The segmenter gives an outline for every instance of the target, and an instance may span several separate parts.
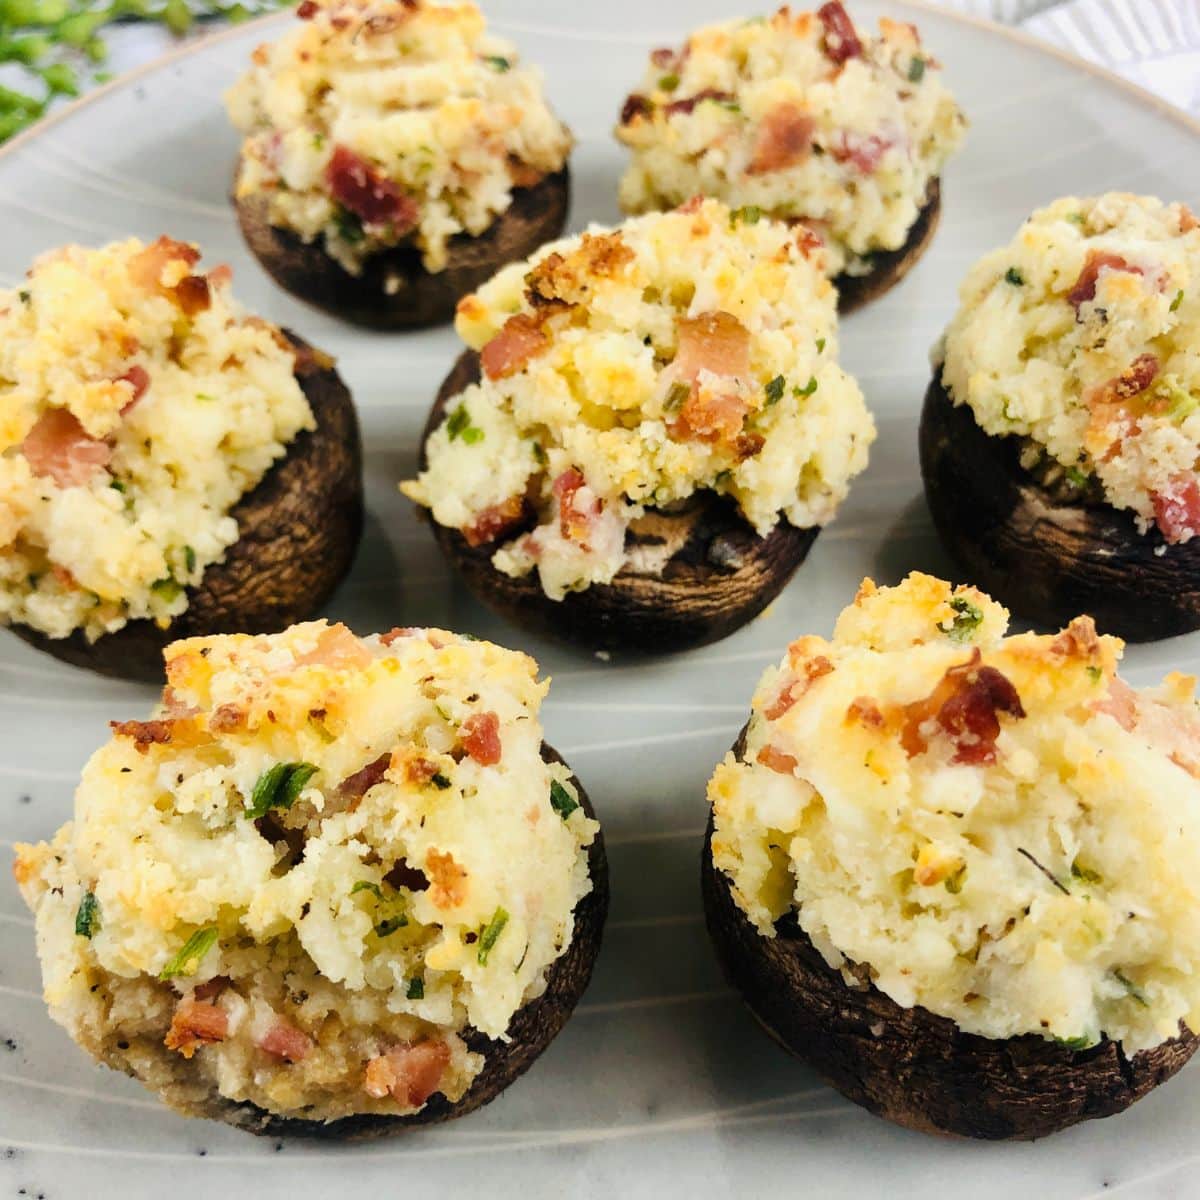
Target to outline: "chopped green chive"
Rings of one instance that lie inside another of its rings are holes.
[[[1010,267],[1006,272],[1004,278],[1010,285],[1018,287],[1023,286],[1025,282],[1023,274],[1015,267]]]
[[[154,582],[151,586],[151,591],[166,603],[171,603],[183,593],[184,587],[172,577],[166,577]]]
[[[925,59],[918,56],[912,59],[908,70],[907,77],[909,81],[915,84],[921,82],[924,76],[927,64]]]
[[[953,597],[949,605],[956,614],[951,625],[945,632],[952,641],[961,642],[969,641],[983,620],[983,613],[978,607],[962,597]]]
[[[669,412],[676,412],[691,395],[691,388],[685,383],[675,383],[671,387],[664,402],[664,411]]]
[[[449,440],[453,441],[461,437],[466,444],[475,444],[484,439],[484,432],[470,424],[470,415],[464,403],[460,404],[447,420],[446,427]]]
[[[1112,973],[1117,982],[1121,984],[1130,998],[1143,1007],[1149,1007],[1149,1001],[1144,992],[1119,969],[1114,969]]]
[[[491,951],[496,944],[509,920],[509,913],[502,907],[498,907],[480,937],[477,958],[480,965],[486,965]]]
[[[1063,1048],[1073,1051],[1083,1050],[1089,1048],[1095,1044],[1095,1039],[1085,1035],[1069,1038],[1055,1038],[1054,1041]]]
[[[761,219],[763,214],[760,207],[753,205],[747,205],[734,210],[730,213],[730,221],[731,227],[741,224],[746,225],[756,225]]]
[[[23,289],[18,292],[19,299],[23,304],[27,305],[31,304],[31,293],[27,290]]]
[[[440,790],[448,790],[452,785],[451,780],[441,773],[437,772],[431,778],[431,782]]]
[[[506,73],[511,69],[512,63],[508,58],[501,56],[488,56],[483,59],[486,64],[498,73]]]
[[[674,73],[667,73],[658,80],[658,85],[661,90],[667,92],[674,92],[678,87],[680,83],[680,78],[678,74]]]
[[[200,929],[193,933],[174,957],[170,959],[159,974],[159,979],[164,981],[173,978],[190,976],[195,974],[204,958],[216,943],[218,939],[218,929],[214,926]]]
[[[948,893],[956,895],[961,892],[967,869],[965,864],[944,881],[945,888]]]
[[[793,387],[793,393],[796,397],[803,398],[811,397],[818,390],[818,380],[814,375],[803,388],[797,387]]]
[[[779,375],[767,383],[764,390],[767,398],[767,406],[771,406],[779,402],[783,397],[786,387],[786,381],[783,375]]]
[[[819,354],[823,352],[827,343],[825,338],[821,337],[816,340],[816,348]]]
[[[93,892],[89,891],[84,894],[77,910],[74,927],[76,935],[90,940],[100,928],[100,915],[98,902]]]
[[[1169,307],[1169,311],[1173,313],[1177,311],[1182,303],[1185,295],[1184,289],[1179,289],[1176,293]]]
[[[313,135],[312,140],[313,149],[319,150],[323,149],[326,140],[324,135],[318,132]]]
[[[419,1000],[423,999],[425,994],[423,977],[414,977],[409,982],[406,994],[406,997],[411,1000]]]
[[[189,574],[195,570],[197,558],[194,548],[187,544],[184,548],[184,554],[185,568]]]
[[[465,444],[473,445],[483,441],[485,436],[484,431],[476,427],[469,427],[462,433],[462,439]]]
[[[281,763],[274,764],[260,775],[253,789],[250,805],[245,809],[245,815],[254,821],[264,816],[274,807],[290,808],[308,781],[317,771],[318,767],[307,763]]]
[[[576,809],[580,807],[577,801],[558,780],[553,780],[550,786],[550,802],[553,809],[563,820],[567,819]]]
[[[1099,682],[1103,676],[1103,672],[1101,668],[1097,666],[1087,666],[1087,672],[1089,677],[1094,683]]]
[[[339,208],[334,212],[333,222],[339,236],[345,241],[353,244],[362,241],[365,236],[361,220],[354,214],[343,208]]]
[[[206,393],[197,393],[195,399],[200,402],[211,403],[215,401],[215,397],[213,395]]]
[[[1071,874],[1073,878],[1085,883],[1091,883],[1093,884],[1102,882],[1102,878],[1100,874],[1094,870],[1081,865],[1077,859],[1072,863],[1071,870]]]
[[[118,493],[125,494],[127,489],[125,484],[123,481],[116,479],[111,479],[109,486]]]
[[[1071,486],[1077,489],[1081,489],[1087,485],[1089,478],[1088,474],[1076,466],[1073,466],[1066,469],[1066,479]]]
[[[378,898],[382,899],[383,895],[382,891],[378,884],[368,880],[360,880],[355,883],[351,889],[350,893],[351,897],[363,891],[370,891]]]
[[[402,912],[384,919],[375,925],[374,932],[381,939],[389,936],[408,924],[407,916]]]

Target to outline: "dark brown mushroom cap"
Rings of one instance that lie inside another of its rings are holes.
[[[765,1030],[788,1051],[809,1063],[845,1096],[879,1116],[915,1130],[994,1140],[1039,1138],[1088,1119],[1118,1114],[1183,1068],[1197,1048],[1197,1039],[1181,1026],[1181,1036],[1130,1057],[1109,1039],[1077,1052],[1033,1034],[999,1041],[963,1032],[954,1022],[920,1007],[903,1008],[868,982],[849,986],[840,971],[830,968],[791,913],[778,922],[774,939],[763,937],[734,901],[728,877],[713,865],[711,847],[713,824],[711,815],[700,866],[707,927],[726,975]],[[745,730],[733,750],[740,758],[745,746]]]
[[[919,260],[931,243],[940,221],[941,207],[940,179],[935,178],[929,185],[924,204],[903,245],[898,250],[878,252],[870,256],[870,269],[866,274],[854,275],[843,274],[835,277],[834,282],[838,290],[838,308],[841,315],[847,315],[881,296],[902,281]]]
[[[25,641],[67,663],[118,678],[156,682],[163,678],[163,647],[181,638],[231,633],[272,634],[318,613],[350,568],[363,525],[362,451],[357,416],[348,390],[333,367],[321,367],[301,353],[296,376],[315,416],[316,430],[301,432],[258,484],[229,511],[239,526],[239,540],[228,548],[223,561],[208,566],[199,584],[188,590],[188,606],[165,630],[149,619],[135,620],[90,644],[79,629],[64,639],[52,639],[22,624],[10,627]],[[287,336],[299,352],[312,350],[303,340],[288,332]]]
[[[328,1140],[365,1140],[451,1120],[485,1106],[524,1073],[560,1032],[587,987],[601,943],[608,905],[608,872],[602,833],[598,833],[587,854],[592,890],[577,904],[571,943],[549,970],[545,992],[515,1013],[507,1030],[510,1040],[502,1043],[470,1030],[463,1036],[471,1050],[484,1055],[485,1064],[465,1095],[455,1104],[436,1093],[420,1111],[410,1116],[359,1115],[326,1122],[278,1116],[249,1103],[237,1103],[217,1096],[208,1115],[258,1135],[309,1137]],[[571,778],[585,813],[595,819],[594,808],[577,778]],[[543,756],[547,762],[563,763],[557,752],[543,743]]]
[[[426,326],[451,319],[457,303],[509,262],[525,259],[546,242],[559,237],[565,226],[570,197],[569,170],[565,167],[534,186],[514,190],[511,206],[481,235],[457,234],[448,243],[449,262],[446,270],[432,275],[423,265],[419,249],[409,244],[368,257],[359,276],[351,275],[325,252],[321,239],[307,244],[290,231],[271,226],[268,219],[269,198],[260,193],[238,199],[235,185],[233,202],[244,238],[253,253],[276,282],[294,296],[347,321],[373,329],[396,329]]]
[[[720,640],[751,620],[776,598],[806,556],[820,528],[798,529],[781,519],[769,536],[760,539],[729,498],[704,490],[683,511],[652,512],[632,525],[626,543],[674,550],[661,575],[641,573],[627,564],[609,584],[597,584],[556,601],[545,595],[536,572],[516,579],[496,571],[491,562],[496,545],[471,547],[461,533],[429,519],[443,553],[457,567],[475,596],[516,625],[594,650],[621,650],[648,653],[668,653]],[[460,358],[442,386],[423,433],[421,465],[425,465],[424,444],[442,422],[450,402],[480,377],[480,355],[470,350]]]
[[[1102,631],[1133,641],[1150,641],[1200,629],[1200,538],[1168,547],[1157,529],[1140,534],[1131,513],[1108,506],[1061,502],[1040,485],[1020,466],[1018,438],[990,436],[979,426],[969,405],[956,406],[943,386],[939,370],[927,390],[920,428],[920,456],[927,500],[940,537],[973,583],[1026,619],[1051,628],[1062,627],[1081,612],[1093,616]]]

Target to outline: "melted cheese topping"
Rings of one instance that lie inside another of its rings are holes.
[[[308,0],[299,7],[303,22],[274,44],[256,49],[253,67],[226,95],[230,117],[244,137],[238,195],[268,194],[270,221],[311,242],[323,237],[328,254],[355,275],[372,253],[410,241],[420,248],[427,271],[438,272],[447,266],[449,240],[459,234],[480,235],[510,206],[515,187],[528,187],[564,167],[571,147],[570,134],[547,107],[539,71],[520,65],[514,45],[487,32],[484,17],[475,3],[436,3],[431,0]],[[376,191],[396,201],[385,214],[331,174],[339,154],[353,154],[372,175]]]
[[[109,992],[137,983],[173,1000],[216,978],[228,981],[216,1002],[231,1025],[228,1039],[199,1049],[196,1063],[223,1097],[327,1119],[356,1111],[395,1112],[418,1108],[402,1097],[364,1094],[364,1069],[390,1047],[431,1041],[450,1046],[449,1063],[437,1090],[457,1100],[483,1065],[459,1037],[467,1026],[502,1039],[515,1011],[544,990],[547,972],[572,940],[575,905],[591,890],[586,850],[599,830],[578,805],[568,768],[544,762],[538,708],[547,688],[527,656],[434,630],[397,631],[383,638],[356,639],[345,627],[317,621],[271,637],[234,636],[177,642],[166,650],[168,685],[157,720],[113,725],[117,736],[89,760],[76,796],[75,816],[48,845],[18,847],[17,876],[36,919],[46,998],[54,1016],[79,1038],[96,1035],[88,987],[100,980]],[[264,1032],[280,1016],[312,1043],[302,1062],[290,1063],[263,1050]],[[158,982],[196,931],[211,931],[211,947],[167,982]],[[84,895],[95,897],[96,927],[90,938],[74,933]],[[265,809],[263,780],[281,763],[292,771]],[[125,1018],[116,1012],[101,1025],[115,1039]],[[181,1102],[175,1083],[166,1098]]]
[[[782,517],[801,528],[832,520],[852,478],[865,468],[875,429],[856,382],[837,364],[835,295],[812,240],[778,222],[743,220],[715,200],[547,245],[527,263],[513,264],[459,305],[457,329],[468,345],[482,352],[483,379],[452,401],[448,417],[427,443],[428,468],[402,489],[444,525],[463,530],[471,541],[500,543],[492,562],[513,577],[538,569],[544,591],[553,598],[611,579],[626,563],[625,530],[639,516],[707,489],[730,495],[759,534],[766,535]]]
[[[1169,541],[1185,541],[1200,530],[1200,502],[1195,469],[1200,450],[1200,367],[1194,349],[1200,334],[1200,224],[1186,206],[1115,192],[1092,199],[1064,198],[1032,215],[1009,245],[986,256],[972,270],[961,288],[961,304],[936,355],[944,361],[943,380],[955,403],[969,405],[981,427],[994,436],[1018,435],[1033,439],[1081,491],[1094,476],[1110,506],[1131,510],[1143,532],[1157,522]]]
[[[1177,1035],[1180,1020],[1195,1029],[1200,1018],[1200,769],[1195,750],[1200,724],[1191,678],[1171,675],[1157,691],[1134,692],[1115,674],[1123,643],[1097,634],[1089,618],[1080,618],[1058,636],[1006,636],[1007,612],[981,593],[914,573],[900,587],[878,590],[868,579],[829,640],[805,636],[759,682],[742,757],[727,756],[708,786],[715,822],[712,859],[730,880],[737,903],[766,938],[786,913],[794,916],[832,967],[868,967],[872,983],[902,1006],[921,1005],[971,1033],[997,1039],[1032,1033],[1082,1048],[1106,1035],[1134,1053]]]
[[[96,250],[70,246],[39,258],[19,288],[0,291],[0,622],[23,624],[58,639],[80,629],[92,640],[134,619],[150,618],[166,624],[187,607],[186,592],[239,536],[230,511],[260,480],[300,431],[315,427],[311,410],[295,377],[296,356],[276,327],[246,315],[230,294],[228,268],[204,276],[191,273],[200,256],[193,247],[164,238],[148,247],[133,239]]]
[[[870,272],[872,252],[902,247],[926,200],[929,187],[961,142],[966,121],[941,80],[938,64],[923,47],[914,26],[882,19],[878,38],[858,31],[861,52],[844,58],[844,46],[831,47],[830,28],[814,13],[791,14],[786,7],[770,18],[713,25],[695,32],[680,51],[656,50],[638,91],[629,100],[617,136],[634,154],[620,189],[625,210],[636,213],[676,205],[696,194],[716,196],[734,207],[755,206],[777,218],[808,220],[827,242],[830,274]]]

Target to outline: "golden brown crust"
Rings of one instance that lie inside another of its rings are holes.
[[[1128,1059],[1119,1044],[1106,1040],[1078,1052],[1034,1035],[997,1041],[965,1033],[951,1021],[919,1007],[902,1008],[868,982],[849,986],[840,972],[829,967],[790,913],[777,924],[775,939],[764,938],[735,903],[727,877],[711,862],[711,816],[701,860],[702,890],[708,929],[725,973],[763,1028],[788,1051],[809,1063],[845,1096],[880,1116],[918,1131],[987,1139],[1030,1139],[1042,1137],[1081,1121],[1119,1113],[1184,1067],[1200,1043],[1184,1028],[1180,1037]],[[745,730],[733,750],[740,758],[745,746]]]
[[[273,633],[314,616],[326,603],[351,566],[363,523],[361,442],[357,416],[349,393],[336,371],[296,335],[286,335],[299,352],[297,378],[313,410],[317,429],[299,434],[259,484],[230,511],[239,526],[239,537],[221,562],[208,566],[200,583],[188,592],[188,608],[164,630],[148,619],[134,621],[90,644],[80,630],[63,639],[52,639],[23,625],[11,626],[21,639],[65,662],[114,677],[157,682],[163,677],[162,650],[171,642],[187,637],[229,633]]]
[[[233,202],[247,245],[278,284],[298,298],[350,322],[374,329],[396,329],[426,326],[450,320],[459,299],[477,288],[507,263],[525,258],[545,243],[559,236],[565,227],[570,198],[570,173],[566,167],[532,187],[514,190],[512,204],[481,236],[457,235],[448,242],[449,264],[445,271],[433,275],[423,267],[418,249],[406,245],[369,257],[360,276],[352,276],[326,254],[320,240],[306,244],[296,235],[271,225],[267,219],[268,199],[262,193],[237,199],[235,185]]]
[[[1158,530],[1139,534],[1131,514],[1104,504],[1065,503],[1043,488],[1020,466],[1018,439],[990,436],[979,426],[969,406],[955,406],[941,382],[939,370],[927,390],[920,428],[921,462],[927,500],[941,539],[973,582],[1024,618],[1057,629],[1082,612],[1092,615],[1101,631],[1132,641],[1149,641],[1200,629],[1200,539],[1167,548]]]

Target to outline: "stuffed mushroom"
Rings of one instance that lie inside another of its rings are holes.
[[[331,358],[240,308],[231,294],[228,267],[200,274],[195,247],[163,237],[148,246],[134,239],[91,250],[72,245],[40,257],[19,287],[0,293],[0,622],[31,643],[66,661],[120,677],[161,679],[161,648],[176,638],[206,633],[274,631],[315,614],[350,567],[362,524],[361,458],[356,414]]]
[[[1157,690],[1133,691],[1116,672],[1123,645],[1080,616],[1058,634],[1006,636],[1007,612],[983,593],[914,574],[897,588],[878,589],[868,580],[838,622],[832,641],[803,636],[759,683],[748,727],[709,783],[712,817],[702,869],[708,925],[726,972],[761,1022],[783,1046],[813,1064],[839,1090],[877,1114],[915,1129],[990,1139],[1040,1137],[1082,1120],[1118,1113],[1179,1070],[1195,1050],[1200,1006],[1200,763],[1195,754],[1200,725],[1192,678],[1171,674]]]
[[[838,366],[835,293],[822,269],[821,251],[784,223],[748,220],[711,199],[549,245],[526,263],[512,265],[458,307],[458,331],[470,347],[445,384],[427,426],[420,477],[401,486],[408,496],[429,509],[437,539],[477,594],[511,620],[594,649],[673,650],[722,638],[759,613],[784,586],[866,462],[875,428],[856,382]]]
[[[48,843],[17,846],[15,875],[35,918],[45,995],[52,1016],[97,1061],[132,1075],[181,1114],[219,1119],[256,1133],[362,1138],[455,1117],[483,1105],[524,1071],[560,1030],[587,983],[606,914],[607,880],[600,832],[579,782],[542,740],[538,711],[547,686],[527,656],[437,630],[402,629],[360,639],[343,626],[314,621],[270,636],[226,636],[177,642],[166,649],[167,687],[153,720],[113,722],[113,738],[84,767],[73,820]]]
[[[1200,222],[1185,205],[1116,193],[1088,199],[1065,198],[1034,214],[1009,245],[988,255],[971,271],[962,288],[961,305],[935,354],[935,375],[926,397],[921,430],[921,460],[929,504],[942,539],[973,578],[1022,615],[1047,625],[1063,624],[1075,611],[1089,611],[1103,627],[1132,641],[1151,640],[1200,629],[1200,375],[1195,350],[1200,341]]]
[[[419,326],[450,319],[456,302],[505,263],[523,257],[563,231],[569,199],[567,163],[572,137],[546,104],[540,73],[520,63],[514,45],[489,33],[476,4],[435,0],[303,0],[297,11],[302,23],[274,44],[257,48],[252,68],[226,95],[230,117],[244,136],[234,189],[234,204],[247,244],[274,279],[291,293],[351,322],[380,329]]]
[[[937,226],[941,202],[940,173],[961,142],[966,121],[941,79],[940,64],[923,46],[916,27],[882,18],[878,38],[860,34],[842,4],[834,1],[813,12],[793,13],[785,7],[768,19],[734,21],[697,30],[680,49],[655,49],[640,87],[626,101],[616,135],[633,153],[621,186],[621,204],[632,213],[672,207],[697,194],[719,197],[733,208],[798,223],[826,245],[826,265],[838,286],[840,307],[847,312],[880,295],[902,279],[928,246]]]

